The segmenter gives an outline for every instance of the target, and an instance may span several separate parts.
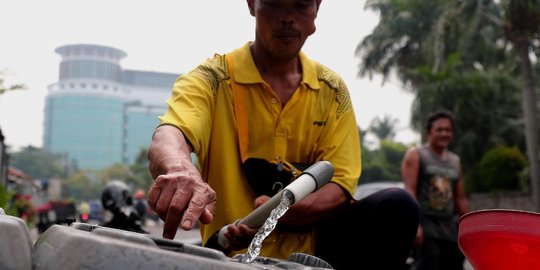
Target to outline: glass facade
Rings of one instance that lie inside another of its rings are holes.
[[[55,49],[62,57],[59,73],[59,81],[49,87],[49,94],[46,96],[43,145],[45,150],[65,155],[78,169],[101,169],[117,163],[132,164],[142,148],[148,148],[153,131],[158,123],[158,118],[166,109],[166,100],[170,94],[172,86],[178,74],[131,70],[123,70],[119,63],[120,59],[126,56],[123,51],[105,46],[77,44],[63,46]]]
[[[126,158],[125,163],[132,164],[141,150],[141,149],[148,148],[152,137],[153,131],[156,127],[158,123],[157,117],[163,113],[163,110],[159,110],[151,108],[133,107],[128,107],[126,115],[127,116],[125,128],[126,132],[125,136],[126,140]]]
[[[139,86],[154,87],[161,87],[171,89],[175,80],[178,76],[178,74],[164,73],[153,72],[130,70],[125,70],[122,75],[122,82],[126,84]]]
[[[91,78],[107,80],[112,81],[120,81],[121,77],[121,69],[118,65],[108,62],[93,60],[72,60],[68,61],[65,61],[60,64],[60,79],[85,78]]]
[[[64,154],[80,168],[99,169],[115,163],[122,163],[123,119],[124,101],[120,99],[115,99],[108,97],[96,97],[84,95],[63,95],[47,99],[45,110],[46,114],[45,148],[53,152]]]

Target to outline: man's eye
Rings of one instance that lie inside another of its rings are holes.
[[[296,8],[300,10],[304,10],[309,9],[311,8],[313,3],[311,1],[309,2],[305,2],[296,4]]]
[[[268,8],[277,8],[279,7],[279,3],[278,3],[274,1],[266,1],[261,3],[263,7]]]

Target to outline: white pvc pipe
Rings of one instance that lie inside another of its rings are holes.
[[[302,199],[310,193],[316,190],[331,179],[333,175],[333,165],[327,161],[319,161],[305,170],[299,177],[263,204],[254,210],[242,219],[234,223],[237,225],[244,224],[251,228],[257,228],[263,225],[266,220],[269,216],[272,210],[278,206],[283,196],[283,190],[289,190],[294,195],[294,199],[291,203],[291,206]],[[220,231],[218,237],[218,242],[223,248],[227,249],[230,243],[224,235],[229,225],[226,225]]]

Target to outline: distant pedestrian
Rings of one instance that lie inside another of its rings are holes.
[[[425,145],[409,149],[406,153],[402,163],[402,177],[407,190],[417,199],[421,207],[422,216],[415,243],[416,248],[413,269],[418,270],[458,270],[463,269],[464,256],[461,252],[457,243],[458,227],[457,221],[459,216],[469,212],[469,203],[464,191],[463,179],[459,157],[447,149],[453,138],[454,124],[454,119],[451,113],[444,111],[433,112],[428,118],[426,129],[427,141]]]
[[[146,221],[148,205],[146,200],[145,193],[142,189],[138,189],[135,193],[134,195],[135,199],[134,206],[141,220],[143,225],[144,225]]]
[[[84,201],[80,203],[78,208],[79,214],[79,220],[82,222],[87,222],[89,221],[90,205],[88,202]]]

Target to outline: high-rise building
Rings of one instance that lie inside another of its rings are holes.
[[[158,118],[166,109],[165,101],[170,94],[174,82],[179,74],[123,69],[119,61],[128,55],[124,51],[106,46],[86,44],[63,45],[55,50],[61,57],[59,77],[57,82],[49,86],[45,104],[45,115],[43,145],[45,150],[66,155],[67,159],[80,169],[101,169],[116,163],[129,164],[133,163],[138,153],[149,145],[153,131],[158,123]]]

